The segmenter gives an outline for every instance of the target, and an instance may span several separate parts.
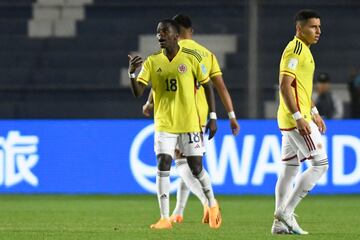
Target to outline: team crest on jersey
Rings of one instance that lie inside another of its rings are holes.
[[[180,64],[178,68],[178,71],[181,73],[185,73],[187,70],[187,68],[185,64]]]

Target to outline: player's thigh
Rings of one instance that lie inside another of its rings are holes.
[[[204,152],[204,146],[203,137],[201,132],[194,132],[192,133],[186,133],[180,134],[179,143],[179,148],[182,153],[187,157],[192,156],[203,156]]]
[[[174,153],[178,142],[179,136],[179,134],[175,134],[164,132],[155,132],[154,139],[154,148],[156,155],[162,154],[166,154],[170,155],[174,160]]]

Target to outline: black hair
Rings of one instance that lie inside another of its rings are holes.
[[[295,14],[294,18],[295,24],[298,22],[305,22],[309,19],[313,18],[317,18],[320,19],[320,15],[316,12],[314,10],[308,9],[302,9]]]
[[[192,22],[190,17],[186,15],[182,14],[178,14],[176,15],[172,18],[172,19],[177,22],[180,26],[186,29],[192,28]]]
[[[330,77],[328,73],[322,72],[324,73],[320,73],[317,78],[317,82],[322,83],[326,83],[330,82]]]
[[[159,23],[168,24],[172,26],[175,31],[179,34],[180,32],[180,28],[179,24],[175,21],[171,19],[162,19],[164,20],[160,20]]]

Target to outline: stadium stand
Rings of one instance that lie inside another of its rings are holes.
[[[121,68],[126,68],[128,63],[127,54],[137,50],[142,36],[150,33],[153,37],[156,23],[160,18],[168,18],[180,11],[194,16],[195,27],[199,34],[233,34],[235,38],[234,45],[239,39],[244,43],[244,4],[233,4],[237,1],[231,1],[227,4],[222,4],[221,1],[211,0],[208,6],[204,6],[198,1],[187,1],[176,8],[167,1],[121,1],[109,0],[105,1],[73,0],[23,0],[19,1],[0,1],[1,18],[0,23],[1,52],[0,69],[0,89],[1,93],[0,118],[128,118],[141,117],[141,104],[145,100],[132,98],[129,88],[121,86]],[[230,85],[237,86],[236,82],[245,79],[245,75],[240,78],[236,71],[224,69],[224,73]],[[243,103],[246,98],[242,96],[238,100]],[[218,18],[216,22],[210,21],[214,17]],[[217,10],[220,5],[222,11]]]
[[[146,55],[152,47],[158,47],[147,41],[154,37],[156,23],[159,19],[168,18],[180,12],[192,16],[198,40],[217,54],[223,68],[224,77],[234,101],[238,118],[248,118],[248,33],[250,24],[247,0],[231,0],[227,1],[213,0],[203,1],[199,0],[191,1],[140,0],[136,1],[98,0],[0,0],[0,118],[135,118],[142,117],[141,108],[144,99],[135,99],[127,86],[126,70],[128,62],[127,54],[131,52],[139,52]],[[282,50],[294,33],[293,26],[290,22],[294,13],[300,8],[306,7],[318,9],[323,17],[323,36],[319,45],[313,47],[318,72],[323,71],[329,72],[334,80],[335,88],[343,92],[344,102],[348,101],[346,86],[348,68],[357,64],[357,59],[360,53],[359,35],[360,31],[355,28],[350,33],[340,26],[350,25],[359,20],[358,3],[352,0],[351,8],[340,0],[303,2],[292,3],[282,0],[269,1],[259,1],[258,57],[259,117],[273,117],[274,113],[278,75],[278,64]],[[217,98],[219,117],[226,117],[226,112]]]

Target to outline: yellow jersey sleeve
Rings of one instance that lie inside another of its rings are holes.
[[[222,75],[222,73],[220,67],[218,63],[218,61],[215,55],[211,53],[211,58],[210,56],[211,61],[211,65],[210,74],[209,73],[210,78],[220,75]]]
[[[294,78],[296,78],[297,73],[299,64],[300,64],[301,59],[300,55],[296,52],[292,46],[289,46],[289,47],[285,49],[280,65],[280,74],[283,74],[288,75]]]
[[[208,69],[207,69],[206,65],[202,62],[199,63],[199,62],[195,60],[195,76],[199,83],[203,85],[204,84],[205,84],[210,80],[209,75]]]
[[[149,58],[147,58],[143,64],[143,65],[137,78],[137,81],[142,83],[146,85],[146,87],[149,83],[151,79],[150,77],[151,75],[151,63]]]

